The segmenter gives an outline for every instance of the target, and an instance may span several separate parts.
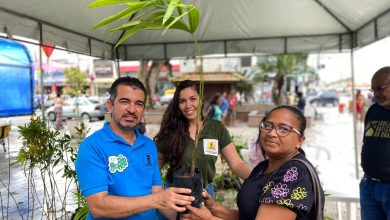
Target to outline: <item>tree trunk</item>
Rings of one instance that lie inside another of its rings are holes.
[[[173,77],[172,68],[172,66],[169,59],[165,60],[164,66],[165,64],[167,74],[169,77]]]
[[[148,66],[149,60],[145,60],[141,59],[140,62],[140,67],[138,73],[138,77],[139,79],[145,86],[148,98],[147,101],[149,108],[153,109],[153,99],[152,101],[153,96],[156,92],[157,83],[159,78],[159,74],[161,70],[162,66],[166,65],[167,73],[171,78],[173,76],[172,71],[172,66],[169,61],[169,59],[165,60],[161,60],[153,61],[152,60],[151,67],[148,71]]]
[[[138,73],[138,79],[144,84],[146,91],[147,98],[146,101],[148,103],[145,103],[150,105],[146,105],[148,109],[149,108],[153,108],[152,104],[151,106],[149,101],[150,99],[150,90],[148,85],[148,81],[149,75],[151,71],[148,71],[148,66],[149,60],[147,60],[141,59],[140,61]]]
[[[150,60],[146,60],[142,59],[139,61],[138,78],[146,87],[147,68],[149,61]]]
[[[274,82],[275,84],[273,86],[272,92],[274,103],[277,105],[281,105],[282,100],[282,90],[284,82],[284,76],[280,74],[277,74],[275,77]]]
[[[155,93],[155,90],[156,86],[159,76],[160,70],[161,72],[161,67],[165,64],[166,60],[161,60],[157,61],[154,61],[152,62],[150,70],[148,72],[145,82],[146,89],[148,94],[148,100],[149,106],[152,110],[154,108],[152,98]]]

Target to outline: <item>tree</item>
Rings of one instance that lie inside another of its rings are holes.
[[[87,73],[85,72],[79,71],[81,70],[77,67],[73,67],[69,68],[65,68],[64,72],[66,79],[66,83],[67,87],[64,88],[64,94],[67,94],[73,97],[82,94],[84,91],[86,85],[87,87]]]
[[[139,78],[141,82],[143,82],[146,88],[147,96],[149,97],[147,101],[149,107],[153,109],[153,105],[152,98],[153,96],[156,92],[157,83],[159,78],[159,75],[163,66],[166,66],[168,76],[172,76],[172,68],[169,59],[158,60],[154,60],[152,61],[150,69],[147,68],[150,61],[150,60],[141,59],[140,62],[140,67],[138,73],[138,78]]]
[[[77,98],[78,96],[84,92],[85,87],[87,84],[87,73],[85,72],[79,71],[81,70],[77,67],[73,67],[69,68],[65,68],[64,72],[66,79],[66,83],[67,87],[64,88],[64,94],[67,94],[73,97],[76,97],[76,103],[74,111],[75,116],[79,118],[79,104]],[[75,128],[72,125],[70,129]]]
[[[315,73],[314,69],[308,66],[306,62],[308,55],[297,55],[290,54],[286,55],[267,56],[263,58],[265,59],[257,65],[260,70],[259,76],[256,78],[263,78],[271,73],[275,73],[274,81],[272,89],[272,97],[275,104],[278,105],[282,104],[282,90],[286,76],[291,76],[296,77],[299,75],[306,73],[311,74]]]

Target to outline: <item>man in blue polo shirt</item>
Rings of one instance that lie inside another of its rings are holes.
[[[81,143],[75,165],[80,188],[89,208],[87,219],[143,219],[153,220],[158,218],[157,209],[169,218],[175,218],[176,212],[180,212],[186,209],[176,205],[188,205],[195,199],[191,196],[181,195],[190,193],[190,189],[178,188],[170,188],[163,190],[158,163],[157,151],[154,142],[135,129],[144,114],[146,95],[146,90],[144,86],[137,78],[123,77],[116,80],[112,85],[110,91],[110,97],[107,101],[107,106],[112,115],[111,123],[105,123],[103,127],[87,138]]]

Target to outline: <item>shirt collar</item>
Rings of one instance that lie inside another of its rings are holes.
[[[113,132],[109,125],[109,122],[105,122],[102,129],[103,133],[103,140],[109,142],[116,142],[118,141],[123,143],[129,145],[125,140]],[[135,129],[134,132],[136,136],[136,139],[133,146],[135,148],[142,146],[146,141],[145,140],[146,137],[142,134],[140,133],[138,129]]]

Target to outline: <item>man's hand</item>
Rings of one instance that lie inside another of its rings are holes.
[[[180,207],[177,205],[187,206],[185,205],[190,205],[192,201],[196,200],[193,196],[185,195],[191,193],[191,190],[186,188],[180,188],[170,187],[158,193],[157,194],[159,203],[158,206],[159,209],[172,209],[178,212],[183,212],[187,209],[184,207]]]

